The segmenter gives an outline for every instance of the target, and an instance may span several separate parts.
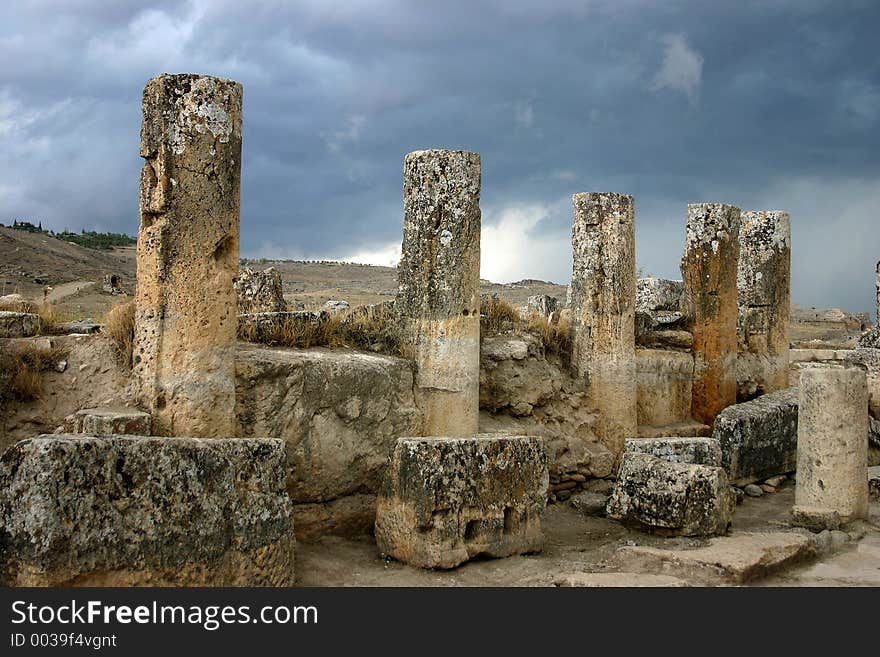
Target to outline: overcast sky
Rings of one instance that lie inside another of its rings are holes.
[[[858,311],[874,310],[874,265],[880,256],[880,4],[874,0],[655,1],[365,0],[136,2],[85,0],[4,1],[0,9],[0,222],[31,218],[50,228],[137,232],[138,150],[142,87],[158,73],[203,73],[236,79],[244,85],[242,256],[347,259],[390,265],[399,252],[402,218],[402,165],[405,152],[423,148],[464,148],[482,154],[483,276],[502,283],[528,277],[566,283],[571,275],[571,193],[616,190],[636,197],[637,259],[644,272],[678,279],[687,202],[721,201],[747,209],[784,209],[791,213],[793,238],[793,302]]]

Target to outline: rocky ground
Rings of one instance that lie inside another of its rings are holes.
[[[544,523],[545,547],[540,554],[473,561],[450,571],[421,570],[381,557],[371,536],[349,539],[326,537],[313,544],[299,544],[297,550],[298,585],[317,586],[704,586],[708,585],[845,586],[880,586],[880,503],[871,503],[871,523],[860,523],[844,531],[813,534],[790,527],[789,513],[794,500],[794,482],[785,482],[777,493],[746,499],[738,506],[729,535],[713,539],[663,538],[637,532],[605,518],[590,515],[576,499],[547,507]]]

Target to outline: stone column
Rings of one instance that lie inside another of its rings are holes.
[[[739,381],[742,396],[744,384],[753,389],[746,397],[788,388],[789,382],[789,334],[788,329],[790,305],[790,222],[788,213],[776,211],[743,212],[740,229],[740,252],[737,277],[738,301]]]
[[[424,150],[406,154],[404,166],[404,218],[402,255],[399,267],[399,288],[396,307],[405,324],[414,349],[416,384],[420,405],[425,413],[424,436],[470,437],[478,432],[480,309],[479,282],[481,214],[480,208],[481,164],[479,155],[468,151]]]
[[[711,426],[717,413],[727,406],[736,403],[737,388],[736,369],[737,347],[737,274],[739,255],[740,210],[733,206],[717,203],[688,204],[685,251],[681,263],[681,269],[684,286],[682,301],[694,338],[693,349],[695,364],[691,411],[694,419]]]
[[[825,366],[806,367],[801,371],[798,420],[797,471],[794,516],[814,524],[833,527],[837,518],[841,521],[867,517],[868,505],[867,463],[868,401],[866,374],[862,367]]]
[[[153,431],[158,435],[215,437],[235,435],[234,394],[234,350],[237,316],[233,282],[238,272],[242,103],[242,87],[236,82],[212,77],[185,75],[162,75],[149,81],[144,90],[140,155],[145,159],[140,186],[140,224],[137,248],[138,277],[133,362],[141,399],[153,414]]]
[[[574,218],[572,231],[573,271],[571,284],[573,341],[572,366],[575,375],[584,377],[589,385],[589,395],[598,412],[596,432],[600,439],[618,458],[622,453],[625,439],[637,436],[637,396],[634,325],[636,289],[634,201],[632,196],[613,193],[580,193],[573,196]]]

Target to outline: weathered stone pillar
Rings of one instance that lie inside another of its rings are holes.
[[[736,371],[737,347],[737,274],[739,255],[740,210],[733,206],[717,203],[701,203],[688,205],[685,249],[681,264],[684,291],[682,302],[694,337],[693,348],[695,364],[691,411],[695,420],[711,426],[717,413],[727,406],[736,403],[737,386]]]
[[[866,372],[862,367],[825,366],[806,367],[801,371],[798,420],[797,471],[794,516],[805,524],[833,528],[837,522],[867,517],[868,503],[867,463],[868,399]]]
[[[481,165],[479,154],[466,151],[424,150],[406,154],[404,168],[404,218],[402,255],[399,267],[399,288],[396,307],[406,325],[413,347],[417,370],[416,383],[420,404],[425,413],[424,436],[471,437],[478,431],[480,310],[479,281],[481,213],[480,209]]]
[[[573,271],[571,284],[573,341],[572,366],[574,373],[587,379],[591,401],[598,410],[596,432],[602,442],[618,457],[622,454],[625,439],[637,436],[637,397],[634,323],[636,292],[634,201],[632,196],[613,193],[580,193],[573,196],[574,218],[572,231]]]
[[[790,303],[790,222],[788,213],[776,211],[743,212],[740,230],[740,251],[737,279],[738,296],[739,382],[740,396],[750,398],[756,395],[784,389],[789,386],[789,334],[788,330]]]
[[[133,361],[142,401],[152,413],[154,434],[208,437],[235,435],[234,396],[234,346],[236,334],[236,295],[232,284],[238,272],[239,250],[240,171],[242,109],[242,87],[236,82],[210,77],[183,74],[160,76],[149,81],[144,89],[141,155],[145,160],[140,185],[140,225],[137,249],[136,325]]]

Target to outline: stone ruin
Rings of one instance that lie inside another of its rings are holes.
[[[162,75],[146,84],[144,100],[133,389],[123,405],[84,405],[65,418],[57,433],[19,441],[0,457],[0,517],[5,531],[0,573],[12,585],[289,585],[294,583],[296,540],[375,533],[377,552],[421,568],[450,569],[479,556],[500,557],[538,552],[544,544],[542,518],[547,504],[566,502],[657,536],[725,537],[743,491],[771,489],[796,469],[798,486],[791,521],[818,532],[866,517],[869,452],[865,436],[880,419],[880,348],[870,343],[807,367],[789,350],[790,227],[784,211],[745,212],[721,202],[688,205],[681,281],[636,278],[634,199],[614,192],[573,195],[572,274],[566,309],[546,294],[530,298],[525,310],[544,318],[571,315],[571,355],[554,354],[532,334],[482,335],[479,287],[481,162],[478,153],[428,149],[405,155],[403,241],[397,297],[387,308],[403,331],[406,357],[340,350],[283,349],[236,342],[236,330],[249,326],[255,337],[280,321],[324,322],[343,307],[337,303],[313,313],[287,311],[279,273],[238,268],[242,88],[232,81],[193,75]],[[635,546],[621,551],[621,559],[659,564],[662,550]],[[712,561],[714,542],[689,556]],[[748,553],[752,537],[738,534],[730,539]]]

